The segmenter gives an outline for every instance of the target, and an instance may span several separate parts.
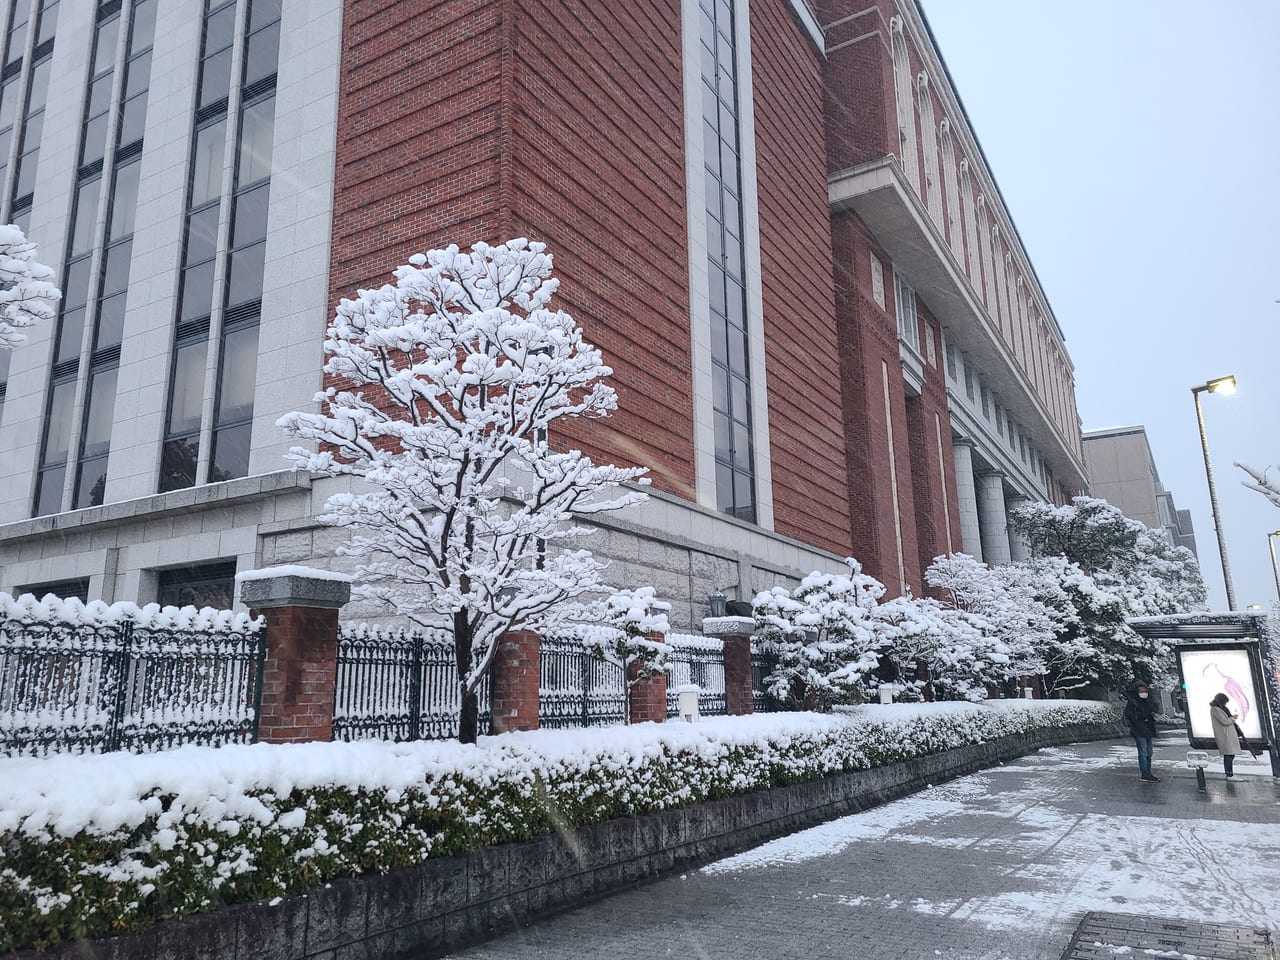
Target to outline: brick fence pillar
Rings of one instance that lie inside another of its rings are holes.
[[[667,718],[667,697],[668,679],[665,670],[645,679],[632,683],[639,671],[638,665],[633,663],[628,667],[628,707],[630,723],[655,722],[664,722]],[[666,635],[659,633],[646,634],[645,639],[656,642],[663,642]]]
[[[312,576],[296,573],[276,573],[269,568],[238,577],[241,602],[264,615],[266,622],[266,652],[262,675],[257,739],[261,742],[274,743],[332,740],[336,693],[339,609],[350,599],[350,582],[330,575]]]
[[[750,641],[756,624],[752,618],[727,616],[703,619],[703,635],[720,638],[723,644],[726,702],[726,712],[730,715],[743,715],[754,713]]]
[[[491,705],[493,733],[539,729],[540,671],[540,636],[531,631],[512,631],[503,635],[499,640],[492,667]]]

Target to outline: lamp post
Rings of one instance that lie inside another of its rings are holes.
[[[1280,563],[1277,559],[1277,550],[1275,540],[1280,537],[1280,530],[1268,534],[1268,539],[1274,576],[1275,577],[1278,599],[1280,599]]]
[[[1214,521],[1223,573],[1228,609],[1235,610],[1235,599],[1224,535],[1216,493],[1208,445],[1204,418],[1199,395],[1204,392],[1228,395],[1235,392],[1236,384],[1235,376],[1227,376],[1208,381],[1203,385],[1192,388],[1201,440],[1205,467],[1209,490],[1212,514]]]

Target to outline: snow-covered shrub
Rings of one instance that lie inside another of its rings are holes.
[[[622,668],[629,686],[668,670],[672,649],[666,642],[652,638],[666,635],[670,628],[667,614],[671,608],[671,603],[658,600],[653,586],[645,586],[630,590],[617,591],[605,600],[603,606],[604,628],[593,631],[586,641],[593,654]]]
[[[879,605],[875,612],[875,618],[902,679],[890,687],[896,691],[918,691],[926,682],[915,678],[915,664],[925,664],[935,699],[980,701],[986,698],[988,684],[995,685],[1008,676],[1010,665],[1009,651],[988,622],[976,614],[948,607],[931,598],[899,597]]]
[[[846,575],[812,572],[793,590],[779,586],[758,594],[753,601],[757,640],[763,648],[777,653],[777,665],[766,681],[771,695],[780,702],[808,709],[824,710],[870,688],[879,660],[879,652],[886,644],[875,623],[874,611],[885,590],[883,583],[862,572],[858,560],[849,557],[850,573]]]
[[[922,704],[858,707],[843,715],[792,713],[709,719],[697,724],[657,724],[503,735],[468,745],[452,742],[391,743],[378,741],[181,748],[161,754],[0,758],[0,951],[146,927],[158,920],[233,903],[297,893],[337,878],[400,868],[426,859],[613,818],[640,815],[848,771],[862,770],[1022,732],[1117,720],[1113,706],[1087,701],[993,701],[982,704]]]

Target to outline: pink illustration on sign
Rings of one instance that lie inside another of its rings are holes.
[[[1205,677],[1212,668],[1223,680],[1226,693],[1239,708],[1239,719],[1242,724],[1247,719],[1251,706],[1250,699],[1243,686],[1232,676],[1223,672],[1216,662],[1211,662],[1205,666],[1201,675]]]

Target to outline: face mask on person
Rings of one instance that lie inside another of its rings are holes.
[[[1138,694],[1139,698],[1146,699],[1149,697],[1149,693],[1145,691],[1140,691]]]

